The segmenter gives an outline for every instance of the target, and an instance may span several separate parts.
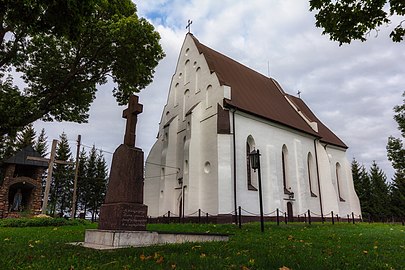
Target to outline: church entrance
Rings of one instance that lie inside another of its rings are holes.
[[[10,186],[9,189],[8,196],[8,200],[9,212],[18,212],[27,211],[31,209],[32,203],[32,194],[35,187],[31,183],[23,182],[19,182]]]
[[[293,207],[291,202],[287,202],[287,208],[288,222],[293,222]]]

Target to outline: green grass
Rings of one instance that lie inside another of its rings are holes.
[[[165,231],[234,233],[229,242],[205,243],[188,243],[180,245],[171,245],[121,249],[112,251],[99,251],[65,244],[69,242],[84,241],[84,229],[97,227],[94,224],[54,227],[0,228],[0,269],[166,269],[278,269],[284,266],[290,269],[405,269],[405,227],[401,225],[381,224],[317,224],[307,225],[299,223],[278,226],[274,223],[266,223],[265,233],[260,233],[260,223],[245,224],[240,230],[235,225],[161,224],[150,224],[147,229]]]

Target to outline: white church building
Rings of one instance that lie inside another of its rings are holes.
[[[259,215],[258,172],[251,168],[248,154],[255,149],[260,150],[261,174],[264,213],[274,215],[276,209],[294,216],[302,215],[309,210],[318,215],[330,216],[332,211],[336,215],[345,217],[353,212],[357,218],[361,213],[359,200],[355,192],[351,171],[351,166],[346,156],[347,146],[315,116],[302,99],[285,93],[279,83],[200,43],[192,34],[188,33],[185,38],[171,83],[167,101],[162,113],[157,139],[146,160],[144,188],[144,202],[148,207],[148,215],[154,217],[165,215],[170,211],[173,216],[186,216],[195,215],[200,210],[213,216],[222,217],[234,215],[237,208],[241,205],[244,215]]]

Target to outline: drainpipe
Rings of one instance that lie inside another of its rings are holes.
[[[321,215],[323,218],[323,206],[322,201],[321,188],[320,184],[319,169],[318,159],[317,150],[317,145],[316,143],[317,139],[314,139],[315,156],[316,164],[317,177],[318,187],[319,194],[320,206]]]
[[[233,148],[233,173],[234,177],[233,181],[234,187],[234,206],[235,216],[234,214],[235,220],[235,224],[237,224],[237,189],[236,182],[237,184],[236,171],[236,144],[235,125],[235,109],[233,109],[232,112],[232,124]]]

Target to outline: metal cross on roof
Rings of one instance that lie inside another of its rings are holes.
[[[297,94],[300,99],[301,91],[298,90]]]
[[[188,25],[187,23],[186,29],[188,29],[188,33],[190,33],[191,29],[192,20],[188,20]]]
[[[133,147],[135,146],[135,138],[137,119],[137,115],[141,113],[143,110],[143,105],[138,103],[138,96],[132,95],[129,100],[128,108],[123,111],[123,118],[127,119],[125,136],[124,139],[124,144],[128,146]]]

